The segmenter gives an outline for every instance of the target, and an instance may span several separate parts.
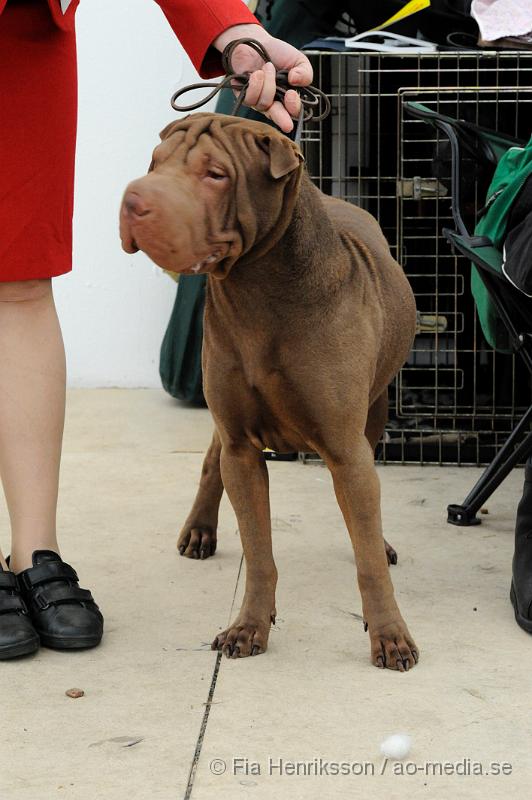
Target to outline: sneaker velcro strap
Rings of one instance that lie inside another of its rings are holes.
[[[91,592],[87,590],[77,587],[68,585],[55,585],[51,585],[37,590],[31,598],[42,611],[52,605],[73,602],[94,602]]]
[[[20,595],[10,595],[6,596],[2,596],[0,600],[0,614],[13,611],[21,611],[27,614],[27,608],[24,601]]]
[[[18,585],[16,576],[14,573],[6,571],[0,571],[0,589],[18,590]]]
[[[31,589],[43,583],[57,581],[78,581],[78,576],[75,570],[67,563],[60,561],[55,562],[46,562],[26,570],[19,575],[19,579],[26,589]]]

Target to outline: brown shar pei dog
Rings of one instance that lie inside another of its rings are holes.
[[[121,236],[124,249],[130,253],[142,250],[159,266],[181,274],[209,274],[204,326],[203,365],[205,395],[215,423],[215,434],[204,461],[199,490],[177,543],[182,555],[200,559],[215,554],[219,502],[225,487],[237,517],[246,565],[245,593],[239,615],[212,645],[235,658],[265,652],[271,623],[275,620],[277,572],[272,553],[268,476],[262,448],[267,447],[279,452],[316,451],[328,466],[353,547],[364,616],[371,641],[371,661],[377,666],[404,671],[416,665],[419,652],[398,608],[387,562],[396,556],[382,535],[379,482],[373,456],[387,417],[387,386],[406,359],[415,332],[415,306],[412,292],[375,219],[362,209],[322,194],[308,179],[298,146],[267,125],[222,115],[200,113],[172,123],[162,132],[149,173],[127,186],[121,210]]]

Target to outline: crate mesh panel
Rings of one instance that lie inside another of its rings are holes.
[[[332,114],[320,123],[310,123],[304,131],[302,145],[311,177],[321,191],[364,207],[378,219],[394,255],[409,277],[424,322],[406,364],[390,389],[390,421],[381,447],[380,458],[386,462],[484,465],[489,462],[530,403],[528,375],[517,358],[495,353],[483,340],[470,288],[470,264],[465,258],[453,255],[441,232],[443,227],[454,227],[451,214],[450,151],[447,141],[424,123],[408,116],[403,108],[406,101],[419,102],[442,113],[527,140],[532,116],[532,54],[479,52],[412,55],[337,53],[309,53],[315,72],[315,82],[331,97]],[[463,176],[462,209],[468,226],[473,229],[476,212],[484,205],[489,178],[470,158],[462,163]]]

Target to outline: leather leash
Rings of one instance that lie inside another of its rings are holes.
[[[187,85],[175,92],[171,99],[171,105],[173,109],[180,112],[196,110],[206,104],[224,89],[228,88],[238,92],[233,109],[232,114],[236,116],[243,103],[249,84],[250,73],[237,73],[233,70],[231,60],[234,51],[237,46],[244,44],[253,49],[262,59],[265,63],[272,61],[263,45],[256,40],[244,38],[229,42],[222,54],[222,65],[226,76],[220,82],[204,82]],[[282,102],[287,91],[292,88],[298,92],[301,102],[301,108],[295,131],[294,140],[299,145],[303,123],[313,120],[317,122],[327,117],[331,109],[329,98],[319,89],[313,86],[295,87],[288,84],[288,70],[278,70],[276,74],[276,85],[275,100]],[[186,105],[178,105],[176,101],[186,93],[194,90],[208,88],[213,89],[204,98],[197,102]]]

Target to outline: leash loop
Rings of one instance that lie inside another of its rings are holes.
[[[256,40],[244,38],[229,42],[222,54],[222,64],[225,74],[220,82],[204,82],[191,84],[184,87],[175,92],[171,99],[171,105],[174,110],[181,112],[196,110],[212,100],[218,93],[227,88],[231,89],[238,94],[231,114],[236,115],[242,106],[249,85],[250,73],[238,73],[234,72],[231,61],[235,48],[242,44],[246,45],[255,51],[265,63],[271,60],[264,46]],[[288,81],[288,70],[277,70],[276,75],[276,86],[275,99],[283,103],[287,90],[292,89],[298,92],[301,102],[301,109],[298,119],[295,140],[299,142],[302,124],[313,120],[317,122],[323,120],[329,113],[331,108],[330,101],[326,94],[315,86],[297,87],[291,86]],[[213,89],[199,101],[185,105],[177,103],[177,100],[190,91],[209,88]]]

